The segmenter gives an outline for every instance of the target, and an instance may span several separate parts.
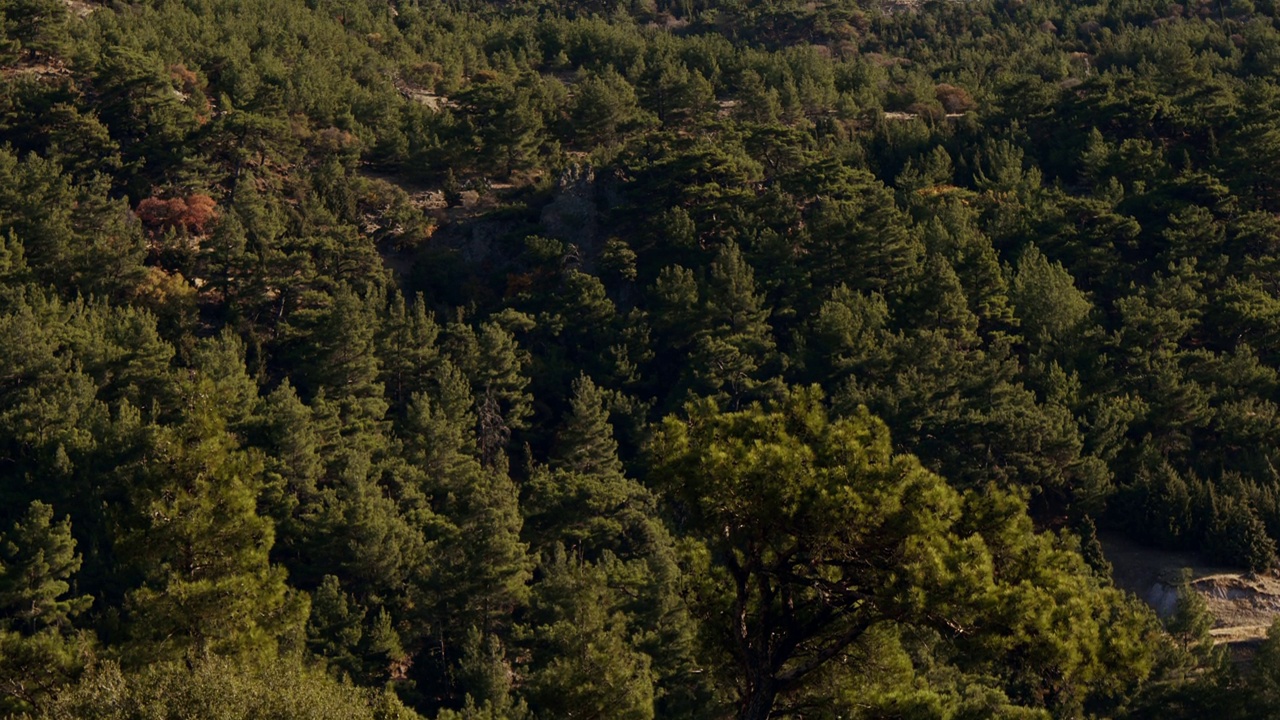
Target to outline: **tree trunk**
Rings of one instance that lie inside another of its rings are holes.
[[[768,677],[755,684],[740,713],[739,720],[768,720],[772,714],[774,702],[778,691],[777,684],[774,678]]]

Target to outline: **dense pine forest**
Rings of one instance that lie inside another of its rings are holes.
[[[371,718],[376,720],[1251,718],[1280,716],[1280,624],[1242,660],[1213,643],[1203,598],[1184,587],[1165,617],[1114,584],[1099,532],[1266,576],[1276,565],[1280,526],[1280,4],[1269,0],[930,0],[505,0],[0,0],[0,716],[50,720]]]

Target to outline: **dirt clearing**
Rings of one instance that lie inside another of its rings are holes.
[[[1280,581],[1273,574],[1261,575],[1245,572],[1240,569],[1213,565],[1194,553],[1159,550],[1140,545],[1117,534],[1105,533],[1099,535],[1106,556],[1113,566],[1113,575],[1116,585],[1133,593],[1149,604],[1163,617],[1173,612],[1177,596],[1177,586],[1183,567],[1192,571],[1192,587],[1204,597],[1216,621],[1211,633],[1217,643],[1251,643],[1263,638],[1275,618],[1280,615]]]

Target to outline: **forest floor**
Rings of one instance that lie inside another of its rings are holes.
[[[1100,535],[1106,557],[1113,564],[1113,577],[1116,585],[1135,594],[1150,605],[1162,616],[1170,615],[1176,602],[1178,581],[1183,567],[1191,570],[1192,586],[1204,597],[1216,621],[1211,633],[1217,644],[1227,643],[1234,647],[1251,645],[1263,638],[1274,619],[1280,615],[1280,579],[1273,574],[1259,575],[1209,563],[1195,553],[1160,550],[1138,544],[1117,534],[1104,533]]]

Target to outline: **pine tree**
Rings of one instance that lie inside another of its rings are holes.
[[[570,415],[558,435],[553,454],[553,467],[588,475],[613,477],[621,475],[622,466],[617,456],[617,444],[614,440],[603,393],[587,376],[583,375],[573,382]]]
[[[534,105],[534,97],[528,88],[505,79],[486,79],[467,88],[456,96],[456,100],[463,110],[479,151],[478,156],[484,160],[483,170],[498,172],[508,176],[534,159],[538,147],[543,126],[542,116]]]
[[[38,53],[54,54],[65,41],[64,35],[68,14],[66,6],[51,0],[8,0],[2,7],[4,21],[2,27],[7,38],[16,41],[14,49],[23,48],[31,57]]]
[[[18,630],[29,635],[47,628],[69,629],[71,620],[89,607],[93,601],[92,597],[82,596],[65,597],[72,587],[68,582],[80,567],[82,559],[75,552],[75,542],[71,534],[69,517],[53,524],[53,507],[39,501],[33,501],[23,516],[6,532],[0,535],[0,629]]]
[[[504,454],[513,430],[524,428],[526,419],[531,413],[531,397],[527,390],[529,380],[523,371],[529,360],[528,353],[520,348],[513,334],[494,321],[482,325],[479,333],[472,333],[474,355],[470,358],[453,355],[454,362],[470,376],[476,400],[475,407],[478,424],[477,438],[483,462],[489,467],[504,461]]]
[[[287,588],[284,569],[269,562],[274,533],[271,523],[257,514],[257,499],[263,467],[258,457],[237,447],[211,404],[215,397],[209,384],[191,387],[192,412],[182,426],[156,429],[147,460],[132,471],[132,516],[118,547],[122,558],[143,578],[142,585],[126,593],[125,606],[130,648],[126,658],[132,663],[181,658],[188,653],[272,657],[279,649],[300,643],[306,614],[306,600]]]
[[[17,299],[12,297],[17,289],[26,283],[29,273],[25,258],[25,251],[22,243],[11,230],[10,232],[0,235],[0,308],[6,309]]]
[[[562,543],[581,556],[596,560],[607,550],[628,558],[645,555],[653,550],[649,545],[657,523],[653,497],[643,486],[624,475],[602,391],[585,375],[574,382],[570,413],[557,436],[549,467],[534,467],[526,486],[526,496],[521,508],[525,516],[525,534],[536,552],[547,552]]]
[[[609,67],[604,73],[589,73],[576,85],[573,105],[569,109],[571,134],[583,147],[614,144],[631,124],[639,120],[639,110],[634,87]]]
[[[922,283],[912,300],[913,320],[923,330],[940,332],[963,349],[977,344],[978,319],[971,310],[961,282],[951,264],[941,255],[930,253],[924,261],[924,275],[930,279],[928,283]]]
[[[1221,561],[1242,566],[1254,572],[1268,571],[1276,562],[1276,541],[1267,535],[1265,527],[1254,511],[1244,500],[1229,495],[1217,495],[1215,500],[1206,543],[1210,552]]]
[[[649,657],[631,646],[624,616],[617,612],[603,573],[598,568],[572,560],[559,550],[543,566],[544,577],[535,587],[530,616],[533,662],[526,691],[532,707],[559,717],[582,718],[606,716],[623,720],[647,720],[654,717],[653,679]]]
[[[465,376],[449,360],[443,360],[436,386],[428,393],[416,393],[410,398],[404,425],[403,441],[407,460],[423,471],[428,493],[450,486],[458,474],[473,461],[477,451],[476,432],[476,418],[470,384]]]
[[[805,268],[813,284],[820,287],[834,287],[843,282],[857,291],[879,291],[889,296],[908,291],[919,276],[924,248],[905,216],[897,209],[891,192],[867,173],[840,168],[839,173],[824,173],[821,168],[803,167],[795,171],[796,192],[815,199],[804,211],[808,240]],[[824,179],[821,187],[807,187],[815,179]]]
[[[374,341],[378,326],[376,307],[379,303],[376,296],[362,298],[351,287],[341,286],[330,296],[310,297],[317,307],[296,310],[289,318],[282,332],[286,350],[295,370],[292,378],[309,398],[323,390],[327,398],[340,406],[345,422],[376,422],[382,419],[387,410]]]
[[[440,327],[426,309],[426,303],[420,295],[408,306],[403,295],[393,290],[389,315],[378,338],[378,352],[384,381],[393,409],[404,408],[414,393],[426,391],[431,380],[439,370],[443,358],[437,343],[440,333]]]
[[[889,363],[893,339],[889,332],[889,308],[882,295],[857,293],[842,284],[835,288],[810,321],[805,336],[807,340],[805,348],[810,356],[806,361],[805,370],[812,380],[833,385],[850,374],[884,366]]]
[[[445,582],[459,614],[457,621],[461,627],[473,626],[490,633],[496,625],[506,622],[511,611],[525,602],[530,571],[526,545],[519,541],[522,521],[519,511],[517,487],[505,473],[494,467],[469,477],[458,477],[457,504],[448,516],[456,526],[456,533],[449,538],[447,547],[442,549],[450,567],[442,569],[441,578],[454,578]]]
[[[979,229],[976,212],[960,202],[940,200],[928,208],[932,215],[925,228],[925,244],[932,251],[946,258],[959,279],[972,311],[979,318],[982,331],[986,333],[1009,332],[1017,322],[1010,303],[1008,282],[998,254],[989,237]]]
[[[516,486],[508,476],[502,457],[492,466],[482,464],[470,383],[463,372],[446,359],[439,374],[439,384],[428,394],[415,394],[410,402],[405,423],[404,446],[406,459],[420,476],[421,491],[428,500],[433,516],[424,529],[431,543],[429,556],[421,561],[420,574],[413,579],[420,615],[434,641],[447,649],[443,657],[433,658],[442,677],[452,674],[465,646],[467,630],[472,628],[486,638],[508,625],[511,612],[525,602],[530,569],[526,546],[519,540],[522,526]],[[451,686],[441,691],[456,692],[458,688]]]
[[[259,403],[258,385],[248,374],[245,367],[245,346],[242,340],[228,328],[216,337],[202,340],[192,352],[192,365],[211,381],[221,401],[219,405],[229,428],[236,431],[244,431],[254,418],[254,413]]]
[[[1236,698],[1240,712],[1237,716],[1241,718],[1272,714],[1280,710],[1280,621],[1273,621],[1245,675],[1244,698]]]
[[[750,399],[772,396],[779,389],[776,381],[761,380],[766,366],[776,358],[776,348],[763,297],[757,293],[752,269],[734,243],[728,243],[721,248],[711,266],[702,294],[703,331],[697,334],[689,371],[692,388],[699,394],[716,394],[735,406]]]
[[[1199,656],[1212,649],[1213,642],[1209,632],[1214,623],[1214,619],[1203,596],[1195,589],[1190,568],[1183,568],[1176,586],[1177,599],[1173,612],[1165,621],[1166,628],[1186,654]]]
[[[264,505],[280,526],[290,528],[293,511],[300,505],[306,505],[315,501],[321,478],[325,468],[321,454],[323,441],[318,430],[310,407],[303,403],[287,379],[267,396],[262,404],[260,424],[255,434],[256,444],[266,452],[266,486],[264,490]],[[286,541],[294,534],[289,531],[285,531]]]
[[[467,702],[496,710],[511,710],[513,705],[512,689],[514,672],[505,655],[504,645],[496,633],[483,634],[476,628],[471,628],[464,639],[462,650],[462,657],[459,664],[460,685],[466,689]]]
[[[1119,646],[1142,653],[1146,630],[1140,622],[1109,623],[1106,618],[1131,614],[1122,593],[1100,589],[1078,554],[1057,549],[1052,538],[1035,534],[1019,500],[991,489],[963,497],[911,456],[894,456],[886,428],[863,409],[852,417],[829,420],[816,389],[794,391],[785,402],[724,413],[709,401],[688,406],[688,419],[667,417],[651,448],[655,481],[682,515],[684,529],[704,545],[710,565],[696,580],[696,604],[739,692],[739,719],[769,718],[776,704],[882,622],[935,627],[987,649],[993,662],[1008,669],[1007,686],[1024,703],[1069,708],[1093,692],[1110,692],[1093,680],[1113,666],[1123,667],[1131,679],[1107,678],[1111,687],[1145,676],[1150,667],[1099,649]],[[1008,663],[1010,656],[1025,658],[1027,663]]]
[[[1018,261],[1010,290],[1010,298],[1027,337],[1036,349],[1057,346],[1069,346],[1078,342],[1078,334],[1093,307],[1084,294],[1076,288],[1074,279],[1060,264],[1051,262],[1033,245],[1024,250]]]
[[[1097,529],[1092,517],[1086,515],[1082,520],[1079,526],[1078,531],[1080,538],[1080,544],[1081,554],[1085,561],[1099,577],[1108,578],[1112,576],[1113,566],[1106,557],[1102,546],[1097,534]]]
[[[332,448],[334,455],[322,488],[313,502],[297,510],[300,537],[294,541],[298,547],[295,573],[302,582],[318,582],[324,574],[337,574],[357,600],[372,610],[384,604],[400,607],[412,606],[413,585],[429,572],[427,533],[433,529],[435,519],[429,509],[419,507],[417,489],[391,487],[370,451],[357,446],[346,445]]]
[[[307,626],[307,647],[313,654],[325,659],[331,669],[350,676],[363,678],[365,669],[358,654],[361,642],[364,638],[363,623],[366,614],[343,592],[339,579],[327,574],[312,594],[310,616]]]

